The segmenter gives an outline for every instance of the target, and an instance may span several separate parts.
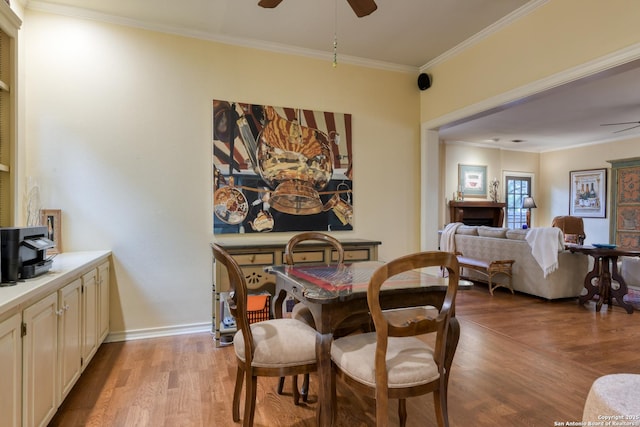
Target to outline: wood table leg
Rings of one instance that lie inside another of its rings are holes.
[[[579,304],[583,305],[587,302],[593,299],[594,296],[599,293],[600,284],[600,280],[598,278],[598,285],[593,285],[593,280],[600,277],[600,268],[601,258],[597,257],[594,257],[594,264],[593,268],[586,276],[584,282],[584,287],[588,292],[584,295],[579,296]]]
[[[335,403],[332,398],[333,392],[335,386],[332,382],[332,374],[330,350],[333,337],[332,333],[318,333],[316,340],[316,352],[318,359],[318,378],[319,382],[318,389],[317,425],[323,427],[333,425],[334,421]]]
[[[606,301],[610,308],[611,302],[610,292],[611,286],[611,278],[608,265],[608,260],[604,259],[603,258],[601,268],[601,273],[599,277],[599,292],[598,290],[599,297],[596,306],[596,312],[600,311],[603,304]]]

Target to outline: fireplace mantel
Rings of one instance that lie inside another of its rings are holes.
[[[504,219],[504,209],[507,203],[499,203],[485,200],[483,201],[449,201],[450,217],[450,222],[461,222],[467,225],[483,225],[497,227],[502,227]]]

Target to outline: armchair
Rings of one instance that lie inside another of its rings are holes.
[[[570,243],[583,245],[586,237],[584,230],[584,223],[582,217],[570,216],[556,216],[552,221],[552,227],[556,227],[561,229],[564,235],[564,239],[565,243]]]

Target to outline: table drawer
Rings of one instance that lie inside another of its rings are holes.
[[[275,264],[275,253],[254,253],[252,254],[235,254],[231,256],[237,261],[240,266],[263,265],[271,265]]]
[[[321,263],[325,262],[325,251],[310,251],[306,252],[302,251],[298,251],[293,253],[294,264],[301,263]]]
[[[369,249],[360,249],[356,250],[345,250],[344,255],[344,262],[353,261],[366,261],[371,260],[371,255]],[[333,252],[332,255],[332,260],[337,262],[337,253]]]

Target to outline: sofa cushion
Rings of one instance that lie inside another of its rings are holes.
[[[480,226],[478,229],[478,235],[482,237],[505,238],[506,238],[506,234],[509,229],[496,227]]]
[[[507,239],[520,240],[526,240],[527,232],[528,234],[529,229],[511,229],[507,231],[506,235]]]
[[[478,226],[477,226],[462,225],[457,228],[456,233],[457,234],[469,235],[476,236],[478,235]]]

